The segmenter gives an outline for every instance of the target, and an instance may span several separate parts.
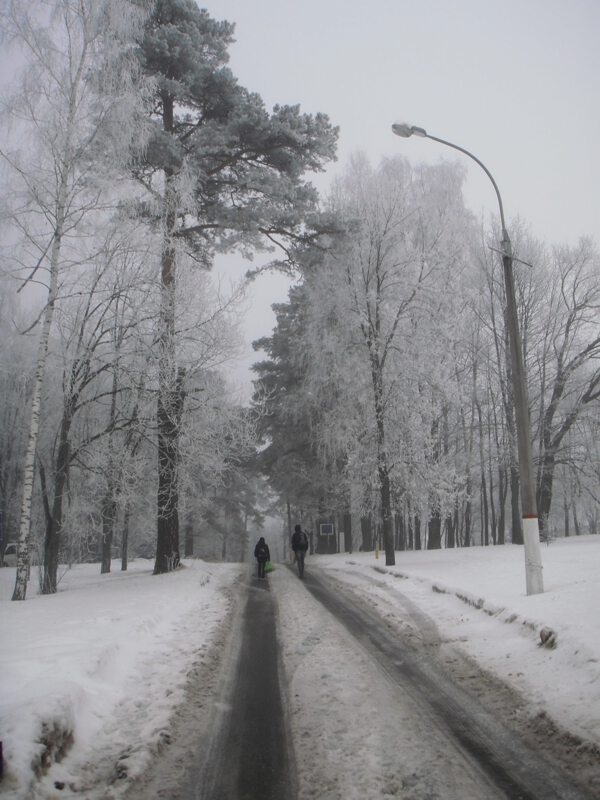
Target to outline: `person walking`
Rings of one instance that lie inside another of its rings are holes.
[[[304,567],[305,555],[309,545],[307,534],[302,530],[301,526],[297,524],[293,533],[291,545],[295,555],[295,559],[298,566],[299,577],[302,579],[304,574]]]
[[[260,537],[255,547],[254,554],[258,564],[258,578],[265,578],[265,566],[267,561],[270,561],[270,555],[269,548],[265,541],[264,537]]]

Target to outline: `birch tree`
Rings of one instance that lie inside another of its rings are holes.
[[[59,297],[61,269],[73,255],[75,234],[82,222],[100,203],[101,189],[93,180],[92,162],[100,150],[107,152],[115,142],[119,149],[131,134],[130,124],[132,96],[124,97],[130,84],[120,48],[140,16],[133,3],[110,0],[56,0],[51,4],[39,1],[10,0],[2,11],[2,28],[17,57],[26,59],[18,90],[7,106],[6,114],[13,124],[12,145],[1,149],[0,154],[10,174],[13,203],[11,219],[21,241],[15,257],[14,270],[23,269],[20,290],[35,281],[45,287],[46,295],[40,319],[39,346],[33,388],[27,449],[25,457],[17,575],[13,599],[25,600],[28,562],[28,546],[36,444],[39,436],[41,396],[54,310]],[[120,129],[119,137],[110,137],[115,125]]]

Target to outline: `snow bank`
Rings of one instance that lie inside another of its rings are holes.
[[[140,559],[131,563],[129,571],[100,575],[98,564],[75,566],[64,575],[57,595],[33,596],[23,602],[8,602],[14,585],[14,569],[0,569],[0,618],[2,694],[0,701],[0,737],[3,741],[5,768],[2,790],[17,798],[46,796],[36,784],[46,766],[74,745],[68,761],[84,763],[90,751],[104,748],[104,758],[112,754],[128,759],[127,772],[142,770],[153,749],[168,739],[171,713],[182,697],[190,665],[202,656],[216,628],[230,610],[224,590],[240,573],[240,565],[216,565],[192,560],[175,573],[152,577],[152,563]],[[53,769],[67,785],[73,776]]]

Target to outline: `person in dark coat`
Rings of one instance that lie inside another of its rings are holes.
[[[300,525],[297,524],[293,533],[291,545],[294,552],[296,561],[298,566],[299,577],[303,579],[304,571],[304,565],[305,555],[309,545],[307,534],[302,530]]]
[[[264,537],[260,537],[255,547],[254,554],[258,564],[258,578],[265,578],[265,566],[267,561],[270,561],[270,555],[269,548],[265,541]]]

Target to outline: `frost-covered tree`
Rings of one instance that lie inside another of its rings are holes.
[[[358,158],[332,197],[338,212],[339,235],[326,237],[303,268],[303,283],[290,293],[290,302],[277,309],[278,326],[263,345],[271,358],[254,366],[268,391],[265,422],[270,439],[262,457],[273,456],[275,486],[281,487],[289,480],[293,497],[305,485],[312,503],[316,493],[284,456],[297,439],[312,459],[310,474],[316,461],[337,486],[338,506],[363,516],[363,546],[371,547],[373,532],[368,519],[381,519],[386,500],[385,477],[389,483],[389,514],[394,520],[395,548],[522,543],[518,472],[503,280],[484,236],[476,237],[470,213],[461,206],[460,175],[450,167],[409,171],[395,210],[402,209],[397,226],[389,211],[393,170],[387,169],[384,179]],[[522,224],[516,224],[513,242],[521,263],[516,282],[525,356],[528,368],[534,450],[537,458],[539,504],[548,516],[554,481],[558,481],[563,517],[580,531],[583,514],[595,531],[598,504],[593,435],[598,406],[597,253],[591,242],[550,250],[531,238]],[[415,267],[432,270],[422,282],[415,278]]]
[[[539,281],[538,291],[532,300],[532,316],[539,331],[536,341],[530,342],[528,356],[535,361],[539,388],[537,417],[538,447],[537,499],[541,526],[545,525],[551,510],[556,463],[568,462],[573,443],[568,436],[574,427],[589,414],[596,418],[600,404],[600,368],[596,365],[600,354],[600,323],[598,312],[600,305],[600,256],[590,240],[582,240],[576,247],[557,247],[553,249],[548,263],[539,266],[545,279]]]
[[[245,533],[249,516],[254,513],[251,507],[249,486],[254,472],[257,440],[255,418],[248,411],[233,402],[227,385],[217,371],[202,369],[189,384],[189,393],[184,411],[180,446],[181,476],[179,490],[181,498],[181,512],[186,543],[186,555],[198,554],[226,560],[242,560],[245,552]]]
[[[175,331],[175,296],[178,262],[185,252],[202,267],[209,267],[215,249],[240,248],[247,254],[255,248],[280,245],[285,260],[289,245],[303,241],[310,231],[305,226],[315,206],[316,191],[302,179],[305,171],[318,170],[334,155],[336,133],[325,115],[302,114],[298,106],[277,106],[269,114],[259,96],[240,86],[227,66],[228,48],[233,40],[233,24],[215,21],[191,0],[156,0],[140,48],[141,66],[155,88],[148,111],[154,129],[143,158],[136,163],[135,174],[147,192],[141,211],[161,229],[163,242],[161,260],[161,309],[158,391],[158,528],[155,573],[167,571],[179,560],[179,545],[177,496],[179,445],[186,377],[176,358]]]
[[[60,275],[66,264],[78,260],[76,239],[82,235],[83,220],[98,209],[103,191],[97,177],[106,170],[106,155],[114,158],[131,144],[133,131],[131,122],[137,94],[131,92],[132,61],[128,63],[132,30],[140,23],[140,6],[126,0],[56,0],[50,3],[39,0],[10,0],[3,4],[1,22],[4,39],[14,50],[15,63],[25,62],[14,93],[5,106],[4,122],[12,123],[0,153],[10,179],[7,211],[19,241],[14,253],[13,273],[22,275],[22,287],[35,282],[45,287],[46,295],[41,316],[38,358],[34,381],[28,444],[25,460],[17,577],[13,599],[25,599],[26,590],[28,547],[35,452],[39,429],[41,394],[53,315],[60,291]],[[101,159],[104,170],[93,170]]]
[[[465,253],[465,216],[461,193],[461,172],[447,164],[437,168],[420,167],[414,171],[402,158],[385,160],[375,170],[361,157],[356,157],[332,193],[332,209],[345,233],[331,246],[321,269],[306,277],[313,314],[309,326],[313,363],[323,342],[331,339],[331,361],[346,364],[336,372],[346,371],[342,403],[346,413],[336,415],[349,434],[348,419],[355,418],[347,404],[357,405],[366,429],[359,438],[346,437],[355,453],[349,460],[361,466],[364,480],[365,471],[373,476],[377,488],[387,565],[395,563],[393,519],[393,473],[404,483],[404,491],[410,492],[412,483],[422,484],[440,463],[438,435],[444,392],[453,368],[450,361],[442,375],[448,336],[439,333],[449,322],[446,312],[449,285],[460,272]],[[439,511],[440,499],[433,490],[418,501]]]
[[[56,309],[60,346],[52,361],[59,364],[58,372],[62,375],[62,399],[56,435],[47,457],[38,454],[46,519],[44,550],[43,593],[56,592],[59,557],[65,510],[69,497],[68,486],[73,465],[94,470],[103,477],[102,508],[104,550],[103,571],[108,571],[107,556],[111,545],[118,474],[116,448],[116,435],[140,421],[130,397],[135,394],[136,370],[143,361],[143,351],[151,346],[152,306],[147,301],[149,285],[143,274],[146,253],[143,247],[136,253],[133,246],[134,232],[129,227],[118,235],[110,236],[91,263],[63,280],[63,298]],[[108,444],[104,462],[98,456],[97,446],[105,438]]]

